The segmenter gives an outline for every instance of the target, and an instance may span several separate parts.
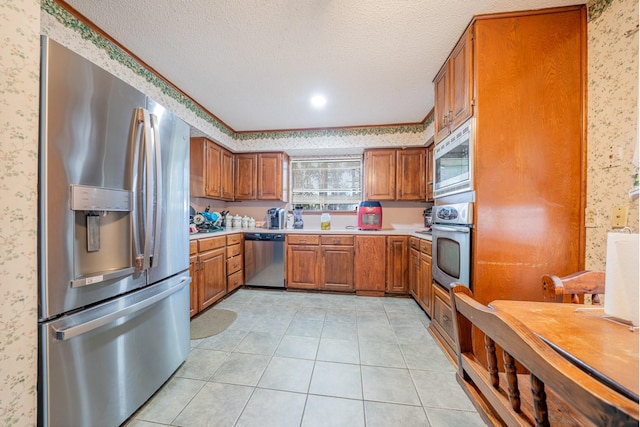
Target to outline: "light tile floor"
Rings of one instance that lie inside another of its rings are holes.
[[[237,312],[238,318],[228,329],[214,337],[191,341],[192,350],[186,361],[161,389],[126,423],[126,427],[149,427],[163,425],[191,427],[204,426],[278,426],[323,426],[376,427],[397,426],[468,427],[485,425],[455,380],[455,369],[428,332],[429,319],[412,299],[363,297],[343,295],[303,293],[255,289],[241,289],[214,306]]]

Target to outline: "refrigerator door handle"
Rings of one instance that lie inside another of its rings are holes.
[[[191,282],[191,277],[182,277],[179,284],[142,301],[138,302],[116,311],[80,324],[66,328],[60,328],[52,327],[55,334],[56,339],[60,341],[66,341],[89,332],[114,321],[129,314],[142,310],[171,295],[179,291]]]
[[[153,238],[152,229],[154,221],[154,198],[155,184],[154,186],[155,164],[153,161],[154,155],[151,124],[151,116],[148,110],[142,108],[144,126],[143,135],[145,157],[144,159],[146,176],[145,177],[145,196],[144,211],[143,215],[145,219],[144,232],[143,260],[142,265],[142,269],[147,270],[151,267],[151,250],[153,243]]]
[[[158,265],[159,261],[159,253],[160,245],[158,244],[162,230],[163,187],[162,165],[161,156],[161,147],[159,138],[158,119],[154,114],[150,114],[150,126],[152,131],[155,159],[153,171],[155,172],[154,187],[155,207],[154,212],[155,216],[154,220],[153,249],[150,266],[152,267]]]
[[[141,173],[144,169],[143,159],[140,154],[142,142],[144,137],[143,133],[144,121],[143,110],[140,108],[135,108],[133,114],[129,145],[131,148],[131,163],[130,167],[131,173],[131,190],[134,195],[133,199],[132,218],[132,231],[135,268],[139,270],[143,270],[143,259],[141,239],[141,231],[142,225],[141,218],[141,207],[144,195],[143,184]]]

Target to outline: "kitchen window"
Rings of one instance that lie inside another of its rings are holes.
[[[355,212],[356,208],[362,199],[362,157],[348,157],[346,158],[300,158],[291,160],[291,206],[303,206],[306,211],[350,211]]]

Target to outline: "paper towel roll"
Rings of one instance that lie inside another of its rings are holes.
[[[639,235],[624,233],[608,233],[607,244],[605,291],[605,299],[604,308],[605,314],[632,322],[634,326],[638,326],[639,320],[639,251]]]

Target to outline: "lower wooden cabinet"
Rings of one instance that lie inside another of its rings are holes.
[[[243,235],[239,233],[235,234],[229,235],[226,236],[226,254],[227,258],[226,263],[227,285],[227,293],[231,292],[244,284],[244,276],[243,241]]]
[[[410,253],[409,260],[409,291],[411,295],[422,308],[429,317],[432,317],[433,313],[432,266],[432,242],[428,240],[411,237],[409,240]]]
[[[294,289],[304,289],[342,291],[354,291],[354,237],[350,235],[299,235],[289,234],[287,238],[287,287]]]
[[[456,357],[455,352],[455,341],[454,334],[453,315],[449,293],[438,284],[432,283],[433,299],[433,314],[429,328],[435,338],[439,341],[441,346],[447,353],[451,359],[455,361]]]
[[[200,285],[198,289],[198,305],[200,311],[208,307],[217,301],[225,295],[227,287],[226,266],[226,252],[224,247],[198,254],[198,258],[201,266],[200,273]]]
[[[409,292],[416,302],[420,302],[421,279],[420,270],[420,251],[412,247],[411,247],[409,251]]]
[[[432,317],[433,301],[432,278],[432,258],[430,254],[420,253],[419,262],[419,278],[418,283],[419,289],[417,295],[419,304],[428,316]]]
[[[321,240],[320,279],[319,285],[321,289],[325,290],[344,291],[354,291],[354,237],[351,235],[322,235]]]
[[[386,261],[387,265],[386,276],[386,292],[390,293],[409,294],[408,275],[408,263],[409,259],[408,240],[408,236],[387,236],[387,257]]]
[[[287,274],[287,287],[295,289],[318,289],[319,285],[319,271],[318,262],[321,248],[317,245],[293,245],[287,244],[287,251],[286,266]]]
[[[193,240],[194,241],[190,241],[190,261],[189,272],[192,279],[190,286],[190,317],[193,317],[198,311],[198,294],[197,290],[199,285],[199,275],[197,274],[199,270],[199,264],[197,254],[197,241]]]
[[[205,237],[190,242],[190,274],[192,278],[190,300],[190,313],[191,317],[215,303],[231,291],[244,284],[242,233],[225,236]]]
[[[383,296],[385,291],[386,283],[386,236],[355,236],[354,241],[355,256],[354,263],[354,277],[356,293],[364,295],[376,295]]]

